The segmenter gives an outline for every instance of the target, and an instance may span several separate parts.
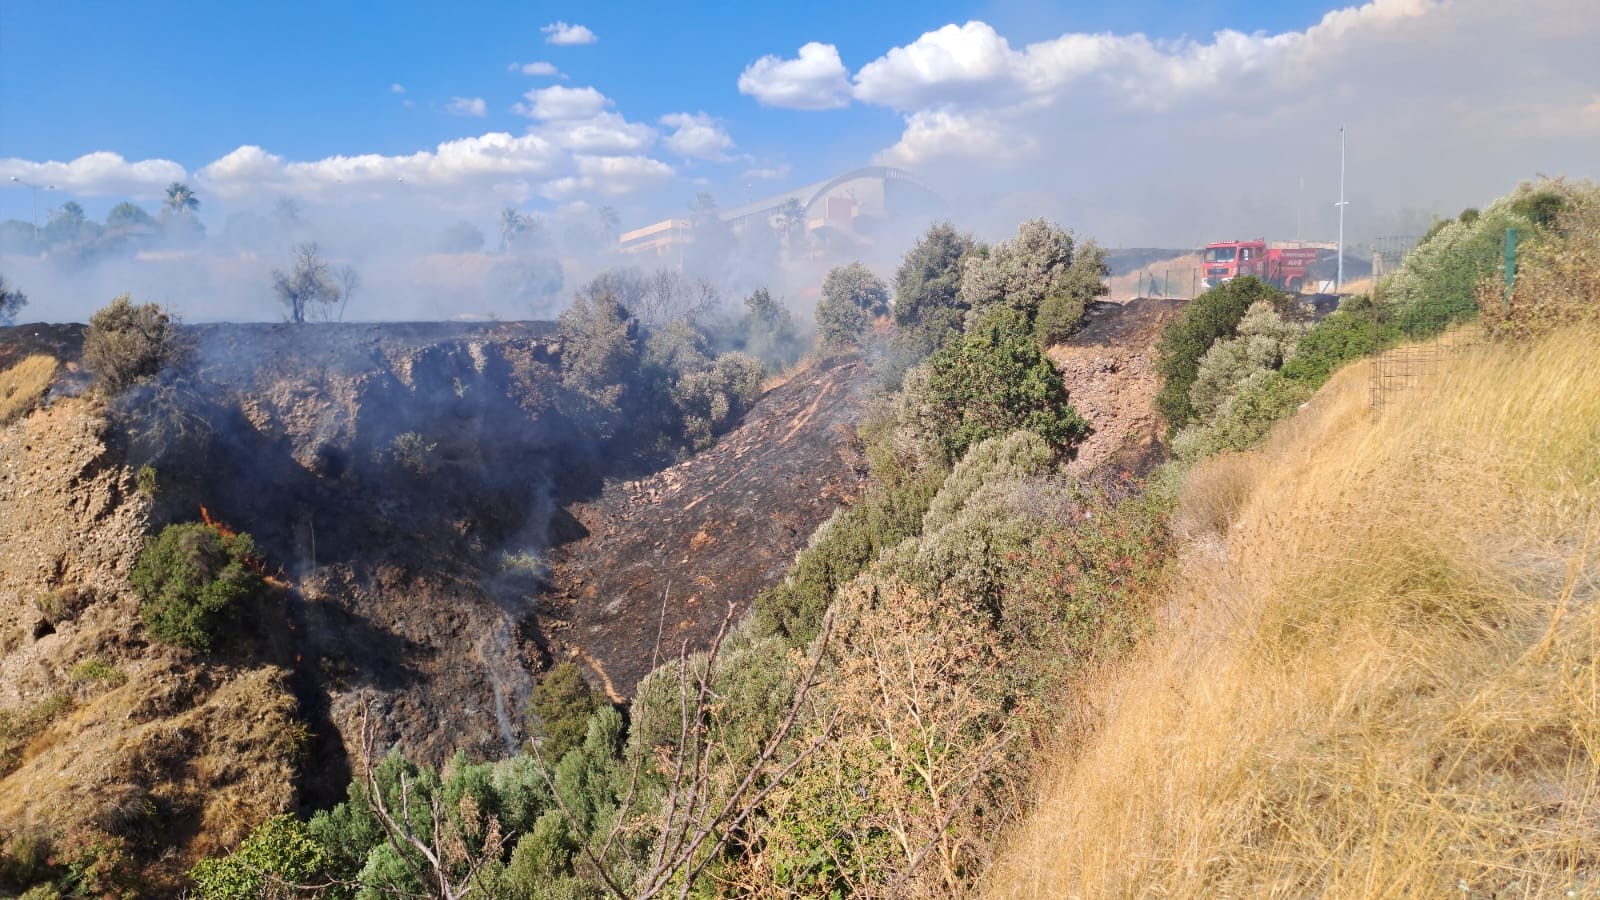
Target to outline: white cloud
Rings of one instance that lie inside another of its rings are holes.
[[[1026,156],[1037,148],[1037,140],[1024,132],[1011,132],[996,120],[978,113],[963,113],[945,109],[916,112],[906,117],[906,127],[899,142],[876,156],[876,162],[902,166],[915,167],[948,158],[980,158],[995,162],[1006,162]]]
[[[616,112],[604,111],[585,119],[566,119],[549,122],[537,128],[537,133],[547,137],[560,147],[577,152],[608,154],[633,153],[646,149],[656,141],[657,132],[647,125],[629,122]]]
[[[487,108],[485,99],[479,98],[473,98],[453,97],[446,107],[447,112],[457,115],[476,117],[482,117],[486,115]]]
[[[536,61],[525,63],[511,63],[509,67],[510,71],[519,73],[527,76],[544,77],[567,78],[555,65],[547,61]]]
[[[552,200],[563,200],[582,193],[593,193],[609,197],[623,196],[660,186],[675,176],[675,170],[667,164],[646,156],[580,156],[576,157],[577,174],[549,182],[539,193]]]
[[[1590,49],[1600,40],[1600,19],[1591,14],[1592,0],[1448,0],[1375,0],[1328,13],[1306,29],[1276,33],[1223,30],[1206,37],[1160,40],[1141,34],[1069,33],[1017,46],[985,22],[951,23],[884,52],[848,76],[832,47],[817,43],[790,61],[766,56],[740,74],[739,89],[767,105],[826,110],[852,101],[895,111],[904,121],[899,137],[875,157],[883,164],[913,166],[977,221],[1015,220],[1044,212],[1112,240],[1189,242],[1232,230],[1325,236],[1337,187],[1339,124],[1350,125],[1351,223],[1377,230],[1379,212],[1407,208],[1451,212],[1484,202],[1535,173],[1599,176],[1600,57]]]
[[[37,162],[15,158],[0,159],[0,185],[12,187],[11,179],[15,178],[43,189],[52,187],[65,194],[85,196],[136,196],[157,194],[171,182],[187,180],[188,176],[183,166],[173,161],[154,159],[130,162],[117,153],[101,151],[87,154],[65,163],[55,161]]]
[[[441,143],[435,149],[404,156],[363,155],[335,156],[309,162],[293,162],[254,146],[242,146],[195,173],[202,184],[221,195],[242,195],[266,190],[312,195],[347,190],[390,192],[403,182],[408,191],[450,188],[507,177],[537,180],[560,176],[573,166],[566,152],[541,135],[514,136],[504,133],[490,133]]]
[[[673,113],[661,117],[660,124],[674,130],[664,141],[666,147],[684,158],[714,161],[727,161],[727,152],[735,146],[733,140],[720,123],[704,112],[694,113]]]
[[[847,105],[850,88],[847,71],[834,45],[811,42],[801,47],[795,59],[786,60],[773,55],[764,56],[749,65],[739,76],[738,88],[741,93],[755,97],[762,105],[811,110],[835,108]]]
[[[540,31],[546,35],[546,43],[565,46],[572,45],[585,45],[597,43],[598,38],[592,30],[580,24],[569,24],[563,21],[558,21],[542,27]]]
[[[599,114],[612,104],[608,97],[592,87],[570,88],[558,85],[546,88],[530,90],[524,96],[526,104],[519,103],[514,107],[515,111],[534,119],[546,121],[559,121],[591,118]]]
[[[396,83],[392,83],[389,88],[392,94],[402,94],[406,93],[406,89],[402,84]]]

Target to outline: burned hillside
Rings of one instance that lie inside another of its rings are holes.
[[[615,701],[630,697],[635,684],[650,671],[659,633],[662,654],[673,655],[684,642],[692,648],[707,645],[731,607],[737,617],[760,591],[779,580],[816,527],[834,511],[854,500],[867,471],[854,431],[869,374],[865,363],[852,358],[811,364],[765,395],[741,426],[687,461],[643,478],[609,484],[597,499],[575,503],[569,510],[582,536],[556,548],[551,559],[549,604],[565,622],[550,635],[556,652],[580,658]]]

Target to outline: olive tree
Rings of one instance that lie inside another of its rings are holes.
[[[858,261],[832,269],[826,276],[816,314],[820,341],[824,350],[837,352],[859,346],[874,318],[888,312],[888,289],[884,282]]]
[[[273,288],[279,299],[287,308],[290,321],[297,323],[306,322],[308,313],[316,306],[326,318],[344,294],[339,277],[332,271],[329,263],[321,257],[319,247],[314,241],[296,245],[293,251],[293,263],[288,271],[276,269],[272,272]]]

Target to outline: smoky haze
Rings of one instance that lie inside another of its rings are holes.
[[[1600,21],[1589,1],[1379,0],[1329,11],[1300,29],[1274,33],[1240,30],[1171,39],[1066,30],[1018,37],[1019,23],[958,22],[844,58],[823,22],[800,49],[753,45],[745,70],[726,74],[745,106],[732,119],[687,111],[639,121],[596,87],[572,83],[528,90],[514,107],[526,130],[468,135],[407,156],[359,155],[295,162],[250,145],[193,168],[165,159],[126,160],[107,147],[66,162],[0,159],[1,205],[12,218],[0,240],[0,271],[32,298],[23,319],[80,320],[118,293],[168,304],[192,321],[283,319],[270,279],[298,243],[314,239],[330,262],[359,270],[363,286],[347,305],[346,319],[553,318],[591,276],[618,265],[667,263],[714,282],[729,304],[761,286],[807,317],[825,267],[859,257],[886,276],[928,218],[902,218],[869,240],[822,257],[780,252],[778,234],[707,235],[676,259],[631,259],[614,251],[616,233],[668,218],[692,219],[700,192],[726,206],[871,163],[908,169],[946,200],[940,216],[988,241],[1003,239],[1024,219],[1041,215],[1109,247],[1189,248],[1237,236],[1331,240],[1337,235],[1341,127],[1348,137],[1346,240],[1353,248],[1378,237],[1418,235],[1436,218],[1481,205],[1535,175],[1600,176]],[[184,178],[196,188],[206,236],[175,241],[157,237],[107,252],[42,254],[25,244],[32,206],[46,225],[53,205],[75,198],[98,220],[120,199],[133,199],[155,216],[166,183]],[[771,108],[802,119],[805,136],[778,156],[745,152],[740,129]],[[502,247],[501,209],[536,212],[537,226]],[[276,214],[286,199],[299,209],[294,224]]]

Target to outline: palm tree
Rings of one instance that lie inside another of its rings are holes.
[[[165,207],[168,212],[175,215],[192,214],[199,206],[200,202],[190,187],[182,182],[173,182],[167,188],[165,194]]]
[[[805,235],[806,219],[804,209],[798,200],[791,198],[783,203],[776,215],[777,224],[787,240],[791,253],[795,252],[797,244]]]
[[[527,230],[529,222],[527,218],[509,206],[502,210],[501,219],[502,251],[507,250],[517,235]]]

